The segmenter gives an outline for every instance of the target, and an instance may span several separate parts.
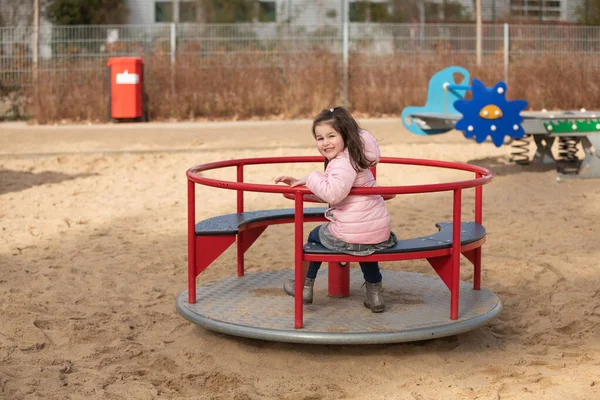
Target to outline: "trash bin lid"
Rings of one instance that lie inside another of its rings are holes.
[[[142,58],[140,57],[113,57],[108,60],[107,65],[108,66],[110,66],[114,64],[127,63],[138,63],[142,64],[143,62]]]

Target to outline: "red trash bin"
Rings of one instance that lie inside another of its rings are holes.
[[[109,59],[107,65],[109,68],[109,119],[134,119],[139,118],[144,119],[143,104],[143,63],[141,57],[120,57]]]

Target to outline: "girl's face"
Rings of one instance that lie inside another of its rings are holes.
[[[338,132],[329,124],[320,124],[315,127],[315,135],[318,152],[329,160],[334,159],[337,155],[343,151],[345,147],[342,135]]]

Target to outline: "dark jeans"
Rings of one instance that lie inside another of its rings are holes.
[[[379,283],[382,279],[378,262],[359,262],[365,281],[372,283]],[[321,266],[322,262],[311,261],[309,266],[307,274],[307,278],[315,279],[318,271]],[[313,243],[322,244],[320,240],[318,232],[319,232],[320,226],[318,226],[310,232],[308,237],[308,241]]]

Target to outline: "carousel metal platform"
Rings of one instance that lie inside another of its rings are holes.
[[[242,337],[272,341],[299,343],[332,344],[373,344],[418,341],[454,335],[473,330],[491,321],[502,311],[502,301],[488,289],[473,290],[471,283],[460,281],[460,296],[459,319],[449,320],[450,292],[438,276],[399,271],[384,270],[384,295],[386,303],[386,312],[376,314],[363,306],[364,294],[362,272],[357,268],[350,268],[350,296],[345,298],[328,297],[326,268],[322,268],[315,283],[313,304],[304,306],[304,329],[294,329],[294,300],[283,292],[282,285],[284,281],[293,277],[293,271],[285,270],[249,273],[242,277],[227,277],[197,284],[197,302],[189,305],[187,289],[177,297],[177,310],[187,320],[210,330]]]

